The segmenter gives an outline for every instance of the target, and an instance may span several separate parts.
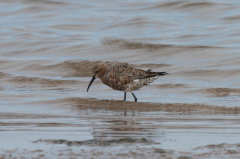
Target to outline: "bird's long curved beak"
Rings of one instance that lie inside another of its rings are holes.
[[[91,85],[95,79],[95,75],[94,75],[91,80],[88,86],[87,91],[87,93]]]

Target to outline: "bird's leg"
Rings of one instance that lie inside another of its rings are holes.
[[[133,92],[132,94],[135,100],[136,103],[137,101],[137,99],[135,95],[134,94]]]
[[[124,101],[126,101],[126,92],[124,92]]]

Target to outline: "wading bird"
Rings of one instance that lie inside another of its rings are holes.
[[[162,72],[151,72],[151,70],[150,69],[146,71],[132,67],[129,66],[128,63],[122,63],[111,67],[107,67],[107,66],[101,63],[102,64],[96,64],[93,68],[92,70],[93,76],[88,86],[87,91],[87,93],[91,85],[96,78],[100,78],[102,82],[103,83],[108,86],[115,90],[124,91],[124,101],[126,101],[126,93],[129,92],[134,96],[135,102],[137,102],[137,98],[136,97],[132,91],[137,90],[138,90],[142,87],[152,82],[160,76],[166,75],[170,73]]]

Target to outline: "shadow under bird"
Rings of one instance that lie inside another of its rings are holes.
[[[116,66],[108,67],[102,63],[100,64],[96,64],[93,68],[92,70],[93,76],[88,86],[87,91],[87,93],[91,85],[96,78],[100,78],[102,82],[103,83],[108,86],[115,90],[124,91],[124,101],[126,101],[126,93],[129,92],[134,96],[135,102],[137,102],[137,98],[136,97],[132,91],[137,90],[138,90],[142,87],[152,82],[160,76],[166,75],[170,73],[162,72],[151,72],[151,70],[150,69],[146,71],[132,67],[129,66],[128,63],[123,63],[115,65]]]

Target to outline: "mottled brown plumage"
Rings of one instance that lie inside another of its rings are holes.
[[[144,70],[139,69],[128,66],[128,63],[122,63],[116,65],[112,67],[107,67],[106,65],[102,64],[98,64],[93,67],[92,71],[94,75],[88,86],[87,91],[88,91],[92,83],[95,79],[96,78],[100,78],[102,82],[103,83],[108,86],[115,90],[124,91],[124,100],[126,100],[126,92],[131,92],[135,100],[136,103],[137,99],[133,93],[132,91],[137,90],[138,90],[145,85],[152,82],[160,76],[162,76],[167,74],[169,73],[163,72],[151,72],[151,70],[144,71]]]

